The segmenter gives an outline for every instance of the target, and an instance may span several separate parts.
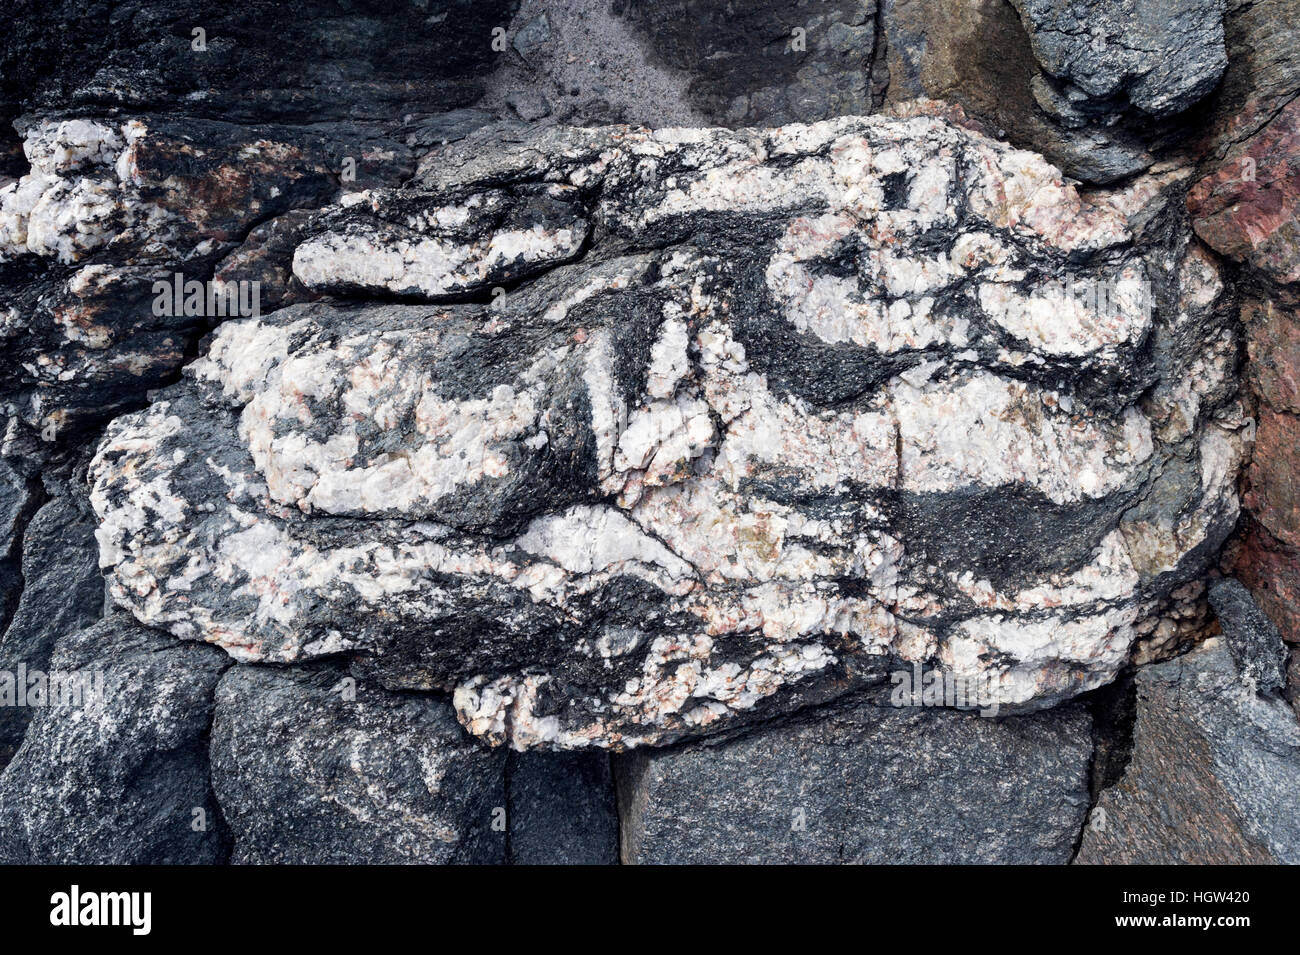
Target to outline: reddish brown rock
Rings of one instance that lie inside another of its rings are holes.
[[[1273,301],[1247,301],[1243,306],[1241,314],[1247,333],[1246,341],[1249,360],[1246,369],[1247,376],[1253,390],[1274,410],[1300,413],[1300,312]]]
[[[1300,418],[1261,407],[1254,455],[1247,472],[1246,506],[1273,536],[1292,546],[1300,546]]]
[[[1284,639],[1291,643],[1300,643],[1300,551],[1277,540],[1256,522],[1252,520],[1247,523],[1245,531],[1225,556],[1232,573],[1245,584],[1266,614],[1279,628]]]
[[[1187,201],[1196,232],[1214,249],[1235,260],[1252,266],[1274,281],[1285,284],[1300,280],[1300,99],[1294,100],[1255,136],[1230,151],[1216,171],[1196,184],[1189,192]]]
[[[1205,101],[1205,119],[1196,146],[1196,153],[1221,159],[1231,147],[1253,135],[1293,98],[1300,85],[1300,0],[1227,0],[1224,18],[1225,45],[1228,53],[1228,65],[1218,89]]]

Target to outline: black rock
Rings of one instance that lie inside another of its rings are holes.
[[[1039,714],[998,720],[936,709],[882,707],[866,704],[809,713],[803,721],[765,728],[730,743],[641,751],[616,759],[624,863],[689,864],[778,863],[960,864],[969,863],[1066,863],[1087,809],[1091,719],[1077,703]]]
[[[1287,651],[1277,627],[1258,606],[1248,590],[1237,579],[1227,578],[1214,583],[1209,590],[1209,599],[1222,625],[1224,638],[1240,673],[1253,682],[1260,691],[1278,691],[1285,685]]]
[[[66,694],[61,705],[37,706],[23,744],[0,777],[0,862],[32,864],[209,864],[225,861],[229,842],[209,783],[207,753],[214,685],[231,660],[214,648],[181,643],[119,615],[61,639],[50,661],[50,675],[59,674],[65,688],[73,686],[72,674],[85,677],[79,703]]]
[[[337,863],[497,863],[505,860],[506,836],[505,753],[478,746],[457,724],[449,706],[437,697],[391,694],[331,667],[285,670],[239,667],[229,671],[220,684],[212,742],[213,785],[234,836],[234,863],[332,864]]]
[[[62,637],[90,626],[100,618],[104,599],[104,583],[98,569],[98,551],[94,536],[94,517],[81,508],[71,492],[48,501],[33,517],[24,534],[22,567],[25,583],[19,605],[0,643],[0,671],[15,673],[21,663],[29,671],[47,670],[56,642]],[[20,744],[33,710],[27,707],[0,707],[0,768],[10,760]]]
[[[608,865],[618,862],[618,822],[609,756],[604,753],[526,753],[511,753],[507,765],[510,844],[509,861],[514,864],[563,864]]]

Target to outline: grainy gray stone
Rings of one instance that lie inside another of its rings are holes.
[[[98,568],[98,550],[94,536],[95,522],[82,489],[64,487],[64,493],[42,505],[27,526],[23,539],[22,566],[24,585],[18,607],[0,641],[0,671],[15,673],[21,664],[29,670],[47,670],[56,642],[62,637],[92,625],[103,615],[104,582]],[[20,744],[33,710],[25,707],[0,707],[0,769],[10,760]]]
[[[510,844],[509,861],[513,864],[562,864],[607,865],[618,862],[618,823],[609,755],[602,753],[527,753],[510,753],[507,768]]]
[[[1165,116],[1185,110],[1215,88],[1227,65],[1223,24],[1225,0],[1072,0],[1068,4],[1055,0],[1012,0],[1029,32],[1035,54],[1048,75],[1071,84],[1095,100],[1125,100],[1152,116]]]
[[[1185,864],[1300,863],[1300,722],[1291,707],[1274,692],[1257,693],[1255,684],[1240,673],[1224,640],[1215,638],[1188,654],[1138,671],[1136,716],[1131,759],[1118,782],[1102,791],[1085,831],[1077,860],[1081,864]]]
[[[24,525],[31,515],[40,499],[34,482],[5,460],[0,458],[0,629],[6,626],[19,600],[22,584],[20,552]]]
[[[616,758],[624,863],[663,864],[803,863],[936,864],[993,863],[1063,863],[1068,861],[1087,808],[1092,720],[1078,703],[1034,715],[996,719],[938,709],[896,708],[864,704],[812,712],[790,725],[763,728],[732,742],[640,751]]]
[[[1214,583],[1209,589],[1209,599],[1222,625],[1224,639],[1242,676],[1251,681],[1261,692],[1279,690],[1285,685],[1287,653],[1278,628],[1257,605],[1250,593],[1239,581],[1229,578]]]
[[[464,734],[445,701],[431,696],[392,694],[365,682],[356,683],[344,670],[331,667],[280,669],[238,667],[227,672],[218,689],[211,748],[213,785],[234,837],[233,862],[253,864],[485,864],[505,861],[507,808],[504,781],[505,752],[488,750]]]
[[[230,660],[214,648],[178,642],[168,635],[139,626],[123,613],[61,638],[50,661],[48,674],[84,673],[91,680],[80,700],[36,707],[23,743],[0,777],[0,862],[31,864],[180,864],[225,862],[228,850],[227,836],[208,779],[208,744],[214,687]],[[102,696],[92,693],[102,676]]]

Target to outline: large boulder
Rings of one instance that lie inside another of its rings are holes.
[[[294,253],[294,275],[314,292],[399,296],[432,304],[306,303],[219,327],[208,355],[147,410],[114,421],[92,467],[101,552],[113,599],[149,624],[220,645],[242,660],[287,662],[346,652],[390,688],[452,691],[459,717],[475,736],[520,747],[626,747],[706,734],[872,684],[892,657],[986,682],[999,705],[1034,708],[1069,698],[1110,680],[1180,587],[1201,573],[1237,519],[1235,485],[1244,428],[1232,374],[1237,345],[1216,266],[1189,241],[1175,172],[1142,179],[1123,192],[1081,196],[1048,163],[930,114],[908,118],[845,119],[768,131],[565,129],[466,140],[428,157],[411,189],[360,193],[326,215]]]
[[[1028,31],[1034,52],[1048,77],[1066,86],[1065,96],[1076,90],[1091,101],[1126,101],[1150,116],[1165,116],[1185,110],[1207,95],[1218,83],[1227,65],[1223,22],[1225,0],[1070,0],[1012,0]]]

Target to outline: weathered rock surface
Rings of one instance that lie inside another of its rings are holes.
[[[104,601],[104,582],[99,572],[94,517],[84,499],[85,494],[65,485],[62,493],[45,503],[31,519],[24,533],[22,555],[23,591],[17,608],[0,641],[0,672],[16,674],[21,666],[28,672],[47,670],[59,638],[91,626],[102,616]],[[32,707],[0,706],[0,769],[8,762],[19,746],[33,713]]]
[[[1221,160],[1229,150],[1256,133],[1295,97],[1300,88],[1300,0],[1227,0],[1224,21],[1225,44],[1228,56],[1228,65],[1220,85],[1206,100],[1197,114],[1193,137],[1198,154]]]
[[[1300,723],[1291,707],[1274,691],[1257,693],[1255,682],[1244,678],[1223,640],[1215,639],[1185,656],[1137,671],[1137,711],[1130,762],[1118,783],[1103,791],[1087,825],[1076,862],[1083,864],[1189,864],[1300,863]],[[1225,630],[1234,623],[1224,619]]]
[[[210,309],[205,301],[182,309],[160,308],[157,282],[207,281],[217,261],[237,247],[255,222],[298,208],[324,205],[339,195],[346,158],[355,162],[355,188],[395,181],[410,166],[406,148],[357,130],[331,137],[290,127],[245,127],[218,121],[140,115],[132,118],[43,120],[28,127],[25,147],[32,171],[0,190],[0,372],[0,406],[8,421],[3,443],[10,455],[29,455],[52,443],[80,437],[123,409],[142,405],[147,391],[175,376],[195,339],[211,324],[234,310]]]
[[[1061,94],[1070,97],[1076,90],[1089,100],[1124,101],[1153,116],[1164,116],[1185,110],[1215,88],[1227,65],[1223,28],[1224,0],[1073,0],[1068,4],[1049,0],[1012,0],[1027,28],[1035,54],[1050,78],[1067,85]]]
[[[1231,578],[1214,583],[1209,589],[1209,599],[1223,627],[1223,638],[1234,660],[1239,675],[1258,689],[1261,693],[1281,690],[1285,684],[1286,650],[1277,628],[1254,602],[1249,592],[1239,581]]]
[[[618,0],[612,8],[641,32],[655,59],[686,77],[688,99],[705,120],[731,126],[815,121],[837,116],[869,113],[873,105],[872,73],[877,11],[876,0],[837,0],[803,5],[771,0],[726,5],[707,0]]]
[[[520,747],[634,746],[707,733],[871,682],[890,657],[988,681],[999,704],[1037,706],[1067,698],[1110,680],[1153,608],[1207,565],[1236,519],[1242,416],[1232,401],[1235,342],[1224,287],[1211,260],[1187,240],[1175,173],[1141,180],[1124,192],[1081,197],[1041,160],[929,115],[846,120],[768,131],[545,130],[522,138],[461,141],[424,161],[414,189],[356,195],[294,252],[295,275],[315,290],[456,300],[498,281],[546,272],[487,304],[378,305],[311,303],[219,327],[208,355],[149,410],[114,421],[93,468],[101,557],[115,599],[146,623],[223,646],[242,660],[290,661],[343,652],[358,654],[390,688],[453,690],[459,718],[476,736]],[[583,261],[555,268],[585,234]]]
[[[67,677],[84,675],[81,698],[48,696],[36,709],[22,746],[0,776],[0,862],[31,864],[209,864],[225,861],[229,845],[208,779],[208,743],[214,686],[230,660],[212,648],[181,643],[164,634],[138,626],[125,614],[117,614],[87,629],[63,637],[51,658],[49,674],[63,674],[63,687],[75,686]]]
[[[313,122],[399,116],[410,111],[435,112],[473,101],[493,60],[491,29],[508,24],[518,0],[438,0],[437,4],[309,0],[290,6],[271,0],[96,0],[14,0],[0,15],[0,118],[7,122],[20,106],[46,108],[117,107],[134,110],[169,110],[242,122]]]
[[[509,861],[514,864],[535,865],[559,864],[574,865],[610,865],[619,862],[619,832],[614,786],[609,756],[603,753],[527,753],[509,753],[507,767],[509,842]]]
[[[1187,197],[1196,232],[1217,251],[1240,262],[1246,263],[1274,282],[1285,284],[1300,281],[1300,162],[1300,100],[1293,100],[1257,134],[1230,150],[1217,170],[1196,184]]]
[[[32,480],[6,460],[0,459],[0,626],[6,626],[19,600],[22,585],[20,552],[24,525],[35,509],[39,498]]]
[[[886,102],[896,106],[921,95],[954,103],[997,136],[1041,153],[1071,176],[1086,182],[1107,184],[1143,171],[1154,163],[1149,117],[1136,124],[1080,115],[1063,114],[1054,88],[1045,86],[1027,33],[1013,7],[1004,0],[967,0],[958,4],[938,4],[923,0],[883,0],[881,25],[886,41],[889,82]]]
[[[288,670],[236,667],[225,674],[218,688],[211,747],[213,785],[234,838],[232,862],[252,864],[483,864],[504,862],[506,852],[505,753],[489,751],[466,736],[445,701],[429,696],[392,694],[331,667]]]
[[[777,863],[956,864],[986,863],[1059,864],[1068,861],[1087,809],[1091,722],[1086,710],[1074,703],[1044,713],[998,720],[934,709],[863,705],[811,712],[805,722],[763,729],[725,744],[695,744],[616,757],[624,863],[693,864]]]

